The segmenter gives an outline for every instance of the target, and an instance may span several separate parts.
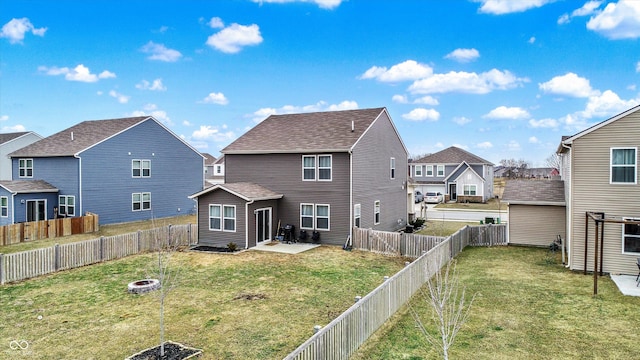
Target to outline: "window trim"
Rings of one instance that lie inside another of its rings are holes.
[[[436,176],[439,177],[444,177],[445,175],[445,166],[443,165],[437,165],[436,170]],[[442,168],[442,172],[441,170]]]
[[[395,159],[396,158],[392,157],[390,159],[390,179],[395,179],[395,172],[396,168]]]
[[[463,187],[463,196],[478,196],[477,185],[478,184],[464,184]],[[475,194],[471,194],[471,190],[473,187],[473,193]],[[469,188],[469,191],[467,191],[467,188]],[[469,192],[468,194],[466,193]]]
[[[58,202],[58,214],[61,215],[73,217],[76,216],[75,208],[76,208],[75,196],[73,195],[59,195]],[[73,212],[69,214],[68,208],[69,210],[69,200],[72,199],[73,203],[74,204],[70,206],[73,208]],[[61,210],[64,208],[64,211]]]
[[[208,223],[208,227],[210,231],[222,231],[222,225],[223,221],[222,220],[223,216],[222,211],[222,205],[220,204],[209,204],[209,210],[208,219],[209,219]],[[219,220],[219,228],[214,228],[211,226],[211,222],[212,218],[220,219]],[[213,207],[217,207],[219,211],[219,216],[212,216],[211,211]]]
[[[300,214],[300,229],[310,230],[314,230],[315,222],[315,204],[311,203],[300,203],[299,216]],[[303,226],[303,218],[310,218],[311,220],[311,227],[307,227]],[[303,216],[303,206],[307,206],[311,208],[311,214],[304,214]]]
[[[302,180],[305,181],[316,181],[317,176],[316,175],[316,167],[317,162],[316,155],[302,155]],[[313,166],[311,167],[306,167],[305,164],[305,158],[312,158],[313,160]],[[305,170],[313,170],[312,175],[313,173],[313,178],[306,178],[305,175]]]
[[[315,230],[322,231],[330,231],[330,204],[315,204],[315,209],[314,207],[315,213],[314,224]],[[327,221],[327,226],[326,228],[322,228],[318,226],[318,220],[320,219],[326,219]],[[318,207],[326,207],[327,209],[327,215],[325,216],[321,216],[317,214],[319,214]]]
[[[422,165],[416,166],[414,166],[414,176],[418,177],[422,177],[423,176]]]
[[[433,165],[426,165],[425,172],[425,176],[428,177],[434,177]],[[428,173],[430,172],[431,174]]]
[[[0,217],[8,217],[9,204],[8,197],[6,196],[0,196]],[[4,200],[4,204],[3,206],[3,202]]]
[[[354,204],[354,224],[353,222],[354,227],[358,227],[358,229],[361,225],[361,204]]]
[[[639,239],[638,241],[640,241],[640,235],[625,235],[625,226],[628,224],[621,224],[622,228],[621,229],[621,253],[627,255],[636,255],[640,254],[640,252],[635,252],[625,251],[625,237],[631,237]],[[622,220],[640,221],[640,218],[628,217],[623,217]]]
[[[132,211],[136,212],[139,211],[147,211],[151,210],[151,192],[137,192],[132,194],[131,198],[132,202]],[[138,201],[134,201],[134,197],[135,195],[139,195],[140,196],[140,200]],[[140,203],[140,207],[139,209],[135,209],[133,205],[137,203]],[[148,201],[143,200],[145,195],[148,195]],[[144,207],[145,202],[149,203],[148,204],[148,208]]]
[[[381,202],[380,200],[376,200],[375,202],[374,200],[374,225],[376,225],[380,224],[381,217],[380,212],[381,214]]]
[[[317,160],[316,164],[317,170],[317,181],[332,181],[332,177],[333,173],[332,169],[333,165],[332,155],[330,154],[319,154],[321,155],[317,155]],[[330,160],[330,165],[327,169],[327,167],[321,167],[320,164],[320,158],[323,157],[328,157]],[[321,179],[320,176],[320,170],[325,170],[328,169],[329,171],[329,178],[327,179]]]
[[[623,185],[633,185],[637,184],[638,180],[637,168],[638,158],[638,147],[610,147],[610,164],[609,168],[610,174],[610,184]],[[634,150],[634,165],[621,164],[623,165],[613,165],[613,154],[614,150]],[[613,167],[633,167],[634,178],[632,182],[614,181],[613,176]]]
[[[222,207],[222,231],[225,232],[236,232],[237,230],[237,216],[236,205],[227,205],[223,204]],[[228,219],[232,219],[233,221],[233,230],[230,230],[226,229],[226,222],[224,222]],[[233,213],[234,211],[233,217],[227,217],[225,214],[225,208],[233,208]]]
[[[19,158],[18,161],[18,177],[21,178],[33,178],[33,173],[34,165],[33,158]],[[31,164],[31,166],[28,166],[29,161]],[[28,173],[30,169],[30,174],[28,174]],[[24,163],[24,166],[21,164]]]
[[[132,159],[131,168],[131,172],[132,178],[147,178],[151,177],[151,160],[147,159]],[[137,170],[139,171],[139,175],[136,175],[135,172]],[[139,167],[136,167],[135,165],[136,161],[139,165]],[[145,174],[145,170],[147,170],[149,174],[145,175]],[[146,168],[145,164],[147,164]]]

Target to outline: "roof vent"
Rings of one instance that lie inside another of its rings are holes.
[[[74,135],[73,130],[70,134],[71,141],[75,140],[74,139]]]
[[[351,126],[351,132],[354,132],[354,122],[352,119]]]

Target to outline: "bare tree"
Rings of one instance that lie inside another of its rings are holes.
[[[561,166],[561,160],[560,156],[556,153],[554,152],[548,157],[547,157],[545,161],[548,167],[560,170]]]
[[[499,164],[505,168],[505,176],[512,179],[524,177],[527,169],[529,168],[528,162],[522,159],[517,160],[512,158],[510,159],[502,159]]]
[[[449,350],[454,342],[456,336],[468,318],[470,309],[475,297],[475,294],[467,304],[466,298],[466,288],[459,283],[458,277],[456,269],[455,260],[448,261],[445,267],[440,265],[444,259],[437,265],[439,269],[435,273],[427,282],[427,287],[428,293],[422,289],[420,290],[423,298],[428,303],[431,310],[431,319],[438,331],[438,336],[430,333],[419,315],[414,308],[410,306],[410,311],[419,328],[428,342],[438,350],[445,360],[449,360]]]

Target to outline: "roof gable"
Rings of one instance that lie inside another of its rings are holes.
[[[412,162],[413,163],[440,164],[458,164],[465,162],[468,164],[482,164],[493,165],[492,163],[467,151],[454,146],[450,147],[440,151],[423,157]]]
[[[28,133],[29,132],[16,132],[12,133],[0,133],[0,145],[1,145],[15,139],[20,137]]]
[[[562,136],[561,144],[558,149],[558,154],[562,149],[562,144],[571,144],[575,140],[581,137],[599,129],[613,122],[625,117],[638,111],[640,111],[640,104],[634,107],[627,110],[608,119],[598,123],[571,136]]]
[[[188,197],[193,199],[217,190],[222,190],[232,194],[246,201],[251,201],[266,200],[279,199],[283,197],[283,194],[279,194],[258,184],[246,182],[234,183],[218,184],[210,187]]]
[[[260,153],[299,153],[322,152],[349,151],[386,108],[366,109],[278,115],[272,115],[257,125],[221,151],[225,154]]]

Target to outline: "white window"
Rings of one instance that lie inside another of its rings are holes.
[[[331,206],[323,204],[316,204],[316,215],[315,228],[318,230],[330,230],[330,220],[329,222],[330,216],[329,212]]]
[[[222,218],[221,205],[214,204],[210,204],[209,207],[209,230],[218,231],[222,230]]]
[[[139,160],[135,159],[133,160],[132,161],[132,177],[150,177],[151,165],[151,160]]]
[[[223,231],[231,232],[235,232],[236,230],[236,207],[233,205],[224,205],[223,208]]]
[[[308,229],[313,230],[314,220],[314,204],[300,204],[300,229]]]
[[[361,204],[355,204],[354,207],[354,226],[356,227],[360,227],[361,215]]]
[[[8,197],[4,196],[1,196],[0,199],[0,217],[8,217]]]
[[[151,193],[147,192],[143,193],[132,193],[132,211],[137,211],[150,210],[151,208]]]
[[[332,181],[332,159],[331,155],[318,155],[318,180],[323,181]]]
[[[380,214],[381,202],[378,200],[377,199],[374,203],[374,225],[376,225],[380,223]]]
[[[58,212],[60,215],[69,216],[75,216],[75,196],[70,196],[60,195],[59,198],[59,205]]]
[[[422,169],[424,168],[420,165],[418,165],[414,167],[415,171],[414,172],[416,177],[420,177],[424,175],[422,175]]]
[[[637,154],[636,148],[611,148],[611,160],[610,183],[621,183],[636,184],[636,174]]]
[[[395,158],[391,157],[393,158],[390,158],[390,177],[391,179],[395,179],[395,170],[396,166],[395,162]]]
[[[219,164],[215,164],[217,165],[214,165],[215,171],[214,169],[215,175],[224,175],[223,170],[223,165]]]
[[[306,155],[302,157],[303,176],[303,180],[306,181],[315,181],[316,166],[315,163],[316,159],[315,155],[311,156]]]
[[[475,196],[477,193],[477,185],[473,184],[469,185],[464,185],[463,189],[464,191],[464,195],[467,196]]]
[[[431,177],[434,175],[433,170],[433,165],[426,165],[426,176]]]
[[[444,165],[437,165],[437,176],[439,177],[443,177],[445,172],[445,168]]]
[[[19,177],[22,178],[32,178],[33,176],[33,159],[19,159]]]
[[[632,253],[636,254],[640,253],[640,225],[636,224],[623,224],[622,227],[623,253]],[[624,220],[640,221],[640,219],[636,218],[624,218]]]

